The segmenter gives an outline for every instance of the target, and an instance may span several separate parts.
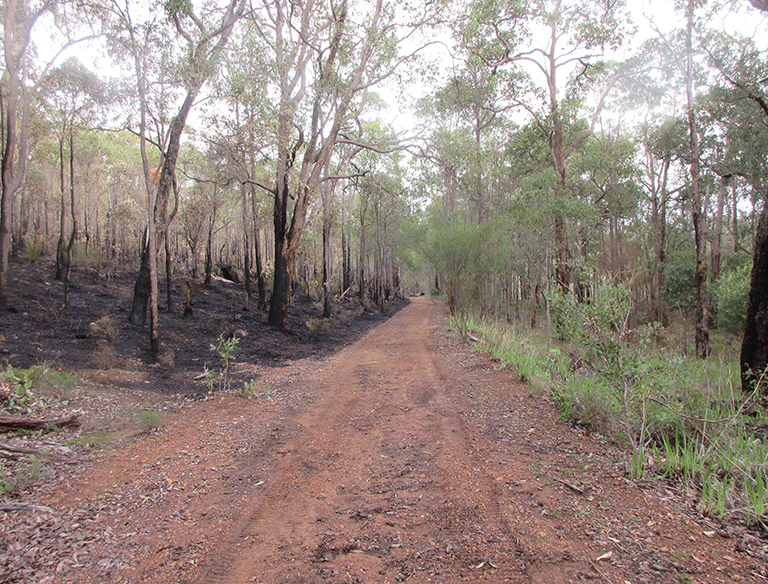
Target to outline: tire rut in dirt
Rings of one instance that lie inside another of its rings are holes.
[[[527,567],[515,538],[498,507],[494,481],[470,455],[460,417],[451,406],[430,349],[428,335],[432,306],[425,302],[416,303],[337,356],[318,382],[323,397],[297,421],[301,430],[292,440],[265,493],[253,502],[206,573],[204,582],[303,582],[424,581],[428,578],[448,578],[452,581],[494,581],[498,570],[510,581],[528,582]]]

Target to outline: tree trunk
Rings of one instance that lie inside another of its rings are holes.
[[[4,433],[19,430],[39,430],[46,431],[58,428],[73,428],[81,426],[78,416],[74,414],[68,417],[62,418],[36,419],[4,416],[0,416],[0,432]]]
[[[275,12],[275,25],[278,71],[281,90],[278,118],[278,145],[275,190],[274,232],[275,236],[275,279],[268,323],[273,326],[284,326],[290,291],[290,282],[310,200],[320,182],[342,127],[346,122],[351,101],[356,94],[364,89],[362,79],[373,55],[377,34],[369,34],[362,48],[360,59],[343,91],[339,93],[330,120],[323,121],[329,85],[333,81],[336,63],[346,26],[346,9],[335,12],[334,29],[327,52],[318,61],[319,68],[307,135],[300,131],[298,142],[292,143],[291,135],[296,125],[294,116],[305,87],[295,93],[297,79],[304,79],[309,60],[298,59],[293,62],[298,71],[287,64],[284,33],[291,24],[285,21],[284,5],[278,2]],[[290,201],[288,189],[289,175],[300,148],[303,154],[289,225],[288,212]],[[373,19],[369,25],[371,31],[377,31],[382,14],[382,0],[376,0]],[[308,54],[303,47],[300,53]]]
[[[742,343],[740,363],[741,367],[742,390],[746,393],[751,393],[759,382],[759,390],[762,395],[768,395],[768,384],[762,377],[768,366],[768,204],[765,204],[761,212],[755,237],[753,263],[751,275],[751,283],[745,330]]]
[[[155,241],[155,245],[148,245],[148,247],[156,248],[156,242],[164,238],[170,221],[167,212],[170,195],[175,179],[175,170],[179,152],[181,135],[185,126],[187,118],[202,83],[189,91],[179,111],[172,121],[168,144],[163,157],[163,163],[158,182],[152,214],[153,218],[151,222],[154,226],[150,231],[149,242]],[[142,311],[134,305],[146,297],[145,291],[137,294],[137,290],[145,288],[149,289],[157,287],[157,281],[151,282],[152,273],[156,275],[156,267],[157,259],[155,250],[155,257],[148,258],[152,265],[146,273],[141,269],[134,289],[134,297],[131,315]]]
[[[329,193],[323,192],[322,240],[323,246],[323,281],[322,285],[323,293],[323,317],[327,318],[331,316],[331,308],[329,284],[330,260],[330,241],[331,225]],[[331,187],[324,187],[328,189]]]
[[[243,226],[243,246],[244,250],[243,261],[245,292],[247,298],[251,297],[250,253],[249,220],[247,206],[247,191],[245,183],[241,183],[241,211]]]
[[[149,287],[143,285],[143,282],[149,281],[148,242],[148,228],[144,232],[139,276],[134,285],[134,301],[128,319],[131,324],[138,326],[143,326],[146,321],[146,314],[149,298]]]
[[[726,175],[720,177],[720,186],[717,197],[715,221],[712,235],[710,255],[710,261],[712,273],[711,279],[715,293],[711,295],[710,302],[710,328],[713,329],[717,328],[717,310],[718,300],[717,285],[720,275],[721,251],[721,241],[724,209],[728,183],[730,176]]]
[[[3,91],[0,95],[0,106],[2,113],[2,126],[3,139],[2,162],[0,172],[0,185],[2,189],[0,201],[0,310],[5,310],[8,306],[7,280],[10,248],[10,227],[14,196],[24,179],[28,150],[28,130],[30,118],[30,97],[26,87],[23,63],[24,56],[30,41],[31,28],[34,20],[19,27],[19,21],[26,16],[26,4],[16,0],[9,0],[4,3],[4,28],[3,43],[6,71],[3,82]],[[19,114],[19,101],[21,101],[21,116]],[[21,129],[17,126],[21,117]]]
[[[67,269],[66,262],[66,245],[67,207],[65,166],[64,149],[64,134],[66,130],[66,125],[65,123],[59,142],[60,170],[59,168],[60,196],[60,215],[59,238],[57,244],[55,278],[57,280],[62,280]]]
[[[653,257],[651,303],[651,312],[654,321],[663,323],[665,319],[664,311],[661,302],[661,289],[663,282],[663,268],[665,259],[666,237],[666,188],[670,159],[662,159],[661,178],[660,183],[651,196],[653,243]]]
[[[693,88],[692,37],[694,1],[689,0],[688,11],[686,44],[687,54],[686,84],[689,133],[691,158],[690,168],[691,176],[691,188],[692,218],[695,238],[696,256],[696,329],[695,340],[697,357],[701,359],[708,357],[710,349],[709,342],[709,324],[707,292],[706,237],[706,217],[702,210],[702,204],[700,180],[699,142],[698,129],[694,108]]]
[[[296,258],[295,253],[285,249],[285,235],[276,231],[275,238],[275,260],[274,265],[275,275],[268,319],[268,324],[275,327],[284,328],[291,294],[292,281]]]
[[[351,287],[352,281],[351,256],[350,241],[348,219],[348,214],[346,196],[346,191],[342,188],[341,201],[341,235],[342,257],[342,293],[346,292]]]
[[[360,237],[359,260],[358,268],[359,272],[358,281],[359,279],[359,297],[361,301],[365,299],[365,269],[366,257],[365,250],[366,246],[365,233],[367,206],[368,202],[365,198],[360,204]]]
[[[166,302],[167,304],[166,308],[168,313],[172,313],[173,309],[172,289],[173,287],[172,280],[173,282],[173,257],[171,251],[170,241],[167,230],[164,239],[165,263],[166,285]]]
[[[216,206],[214,202],[214,207],[211,215],[209,219],[209,224],[207,236],[206,251],[204,270],[205,270],[204,283],[207,286],[211,284],[212,277],[213,257],[213,234],[216,217]]]
[[[74,181],[74,149],[73,124],[70,122],[69,143],[69,170],[70,204],[72,227],[69,240],[66,249],[63,278],[64,294],[64,304],[67,309],[70,305],[70,286],[72,255],[72,251],[77,235],[77,222],[76,201]]]
[[[253,214],[254,254],[258,293],[258,309],[264,311],[267,307],[266,279],[264,274],[263,257],[261,242],[259,218],[259,206],[254,185],[251,185],[252,208]]]
[[[555,270],[557,283],[562,293],[567,294],[570,288],[570,270],[568,264],[568,254],[567,231],[563,200],[566,196],[566,160],[564,144],[564,133],[563,122],[557,98],[557,82],[556,78],[557,68],[554,56],[556,39],[554,26],[552,32],[552,45],[550,49],[549,60],[550,71],[549,76],[550,109],[553,122],[550,143],[550,151],[554,168],[558,181],[553,190],[554,200],[554,235],[556,251],[556,266]]]
[[[222,18],[220,25],[214,32],[208,33],[204,31],[203,39],[195,48],[193,55],[204,57],[204,61],[195,64],[198,69],[206,73],[194,75],[187,85],[187,94],[178,112],[171,121],[167,145],[163,153],[161,170],[154,199],[154,208],[150,207],[148,219],[147,254],[148,271],[140,270],[134,289],[134,297],[131,315],[138,314],[146,311],[146,307],[141,308],[136,305],[146,301],[147,288],[150,304],[150,348],[154,357],[159,350],[159,338],[157,327],[157,241],[165,235],[171,220],[167,215],[168,205],[171,189],[176,187],[175,176],[181,137],[186,124],[186,120],[202,87],[214,69],[213,64],[226,45],[235,24],[243,13],[245,3],[239,0],[231,0]],[[138,52],[138,43],[133,36],[134,30],[129,22],[129,28],[133,43],[142,119],[141,124],[141,147],[145,149],[146,113],[146,80]],[[142,149],[142,159],[148,192],[148,199],[151,199],[151,183],[145,151]]]
[[[740,249],[739,239],[738,220],[738,199],[735,185],[732,188],[732,225],[733,247],[734,253],[738,253]]]
[[[296,152],[291,153],[288,145],[281,142],[278,147],[277,175],[273,216],[275,256],[274,261],[274,276],[272,293],[268,318],[268,324],[275,327],[284,328],[290,298],[296,250],[289,247],[290,240],[286,241],[287,237],[288,209],[290,203],[289,178],[288,174]],[[281,111],[279,122],[279,135],[287,137],[290,133],[287,112]],[[288,104],[281,104],[286,109]]]

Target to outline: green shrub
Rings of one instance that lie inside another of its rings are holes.
[[[25,245],[27,253],[27,258],[30,265],[36,263],[44,253],[44,242],[40,241],[25,241]]]
[[[750,287],[751,265],[745,264],[720,277],[718,295],[718,325],[724,330],[732,334],[739,334],[743,332],[745,327]]]
[[[716,355],[705,361],[678,356],[676,343],[669,350],[663,340],[667,333],[657,324],[631,329],[628,325],[633,300],[624,286],[608,286],[597,291],[590,305],[579,305],[573,298],[552,296],[553,321],[558,328],[558,336],[569,340],[556,343],[541,333],[521,332],[503,323],[473,319],[451,323],[460,334],[471,328],[480,340],[472,345],[489,353],[503,365],[514,369],[521,380],[549,391],[566,418],[632,447],[629,469],[631,478],[641,478],[648,471],[647,460],[655,458],[657,472],[700,491],[700,511],[717,516],[730,515],[757,525],[768,525],[768,443],[754,433],[768,426],[768,412],[758,408],[747,413],[739,385],[739,362]]]
[[[7,468],[0,468],[0,495],[4,495],[24,488],[48,476],[50,472],[41,459],[34,455],[30,455],[28,459],[16,463],[12,466]]]
[[[159,411],[151,409],[145,409],[141,412],[139,423],[144,432],[148,432],[159,429],[163,424],[163,419],[161,414]]]
[[[681,251],[667,257],[664,268],[663,281],[661,292],[662,299],[667,305],[680,312],[688,314],[695,310],[696,297],[695,274],[695,256],[693,252],[685,253]]]
[[[228,336],[223,333],[219,336],[217,343],[210,345],[210,350],[218,356],[221,362],[221,367],[218,372],[210,370],[205,366],[204,377],[208,390],[209,395],[212,395],[217,378],[220,391],[228,391],[230,387],[230,369],[231,363],[235,361],[240,339],[239,337],[234,335]]]

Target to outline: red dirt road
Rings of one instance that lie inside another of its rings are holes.
[[[535,395],[486,358],[456,343],[434,322],[436,309],[428,299],[415,299],[409,307],[330,359],[304,361],[264,375],[275,394],[274,400],[221,397],[179,413],[161,432],[109,453],[100,464],[83,473],[69,493],[59,493],[44,503],[70,512],[86,545],[76,563],[64,565],[57,582],[303,583],[500,582],[555,584],[588,581],[618,584],[654,582],[764,582],[766,566],[739,550],[742,544],[700,521],[661,484],[640,489],[625,478],[623,453],[560,422],[554,405]]]

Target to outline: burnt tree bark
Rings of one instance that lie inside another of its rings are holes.
[[[327,318],[331,316],[331,306],[329,284],[328,280],[330,276],[330,264],[331,260],[330,255],[331,215],[331,198],[333,191],[333,185],[326,185],[323,192],[322,201],[323,210],[322,223],[323,263],[322,285],[323,295],[323,317]]]
[[[202,85],[202,83],[189,91],[179,111],[174,118],[171,124],[168,144],[163,157],[163,163],[157,187],[153,211],[155,230],[155,242],[162,240],[168,227],[168,216],[167,212],[171,189],[175,179],[175,172],[180,146],[181,135],[186,124],[186,120]],[[145,324],[148,305],[146,299],[150,298],[150,248],[155,246],[146,245],[142,254],[140,271],[134,287],[134,296],[131,311],[128,318],[133,325],[141,326]],[[151,258],[153,265],[157,258]]]
[[[72,252],[74,244],[78,236],[75,188],[74,183],[74,133],[73,124],[70,122],[69,143],[69,164],[70,182],[69,186],[70,194],[70,206],[72,225],[69,241],[66,247],[66,258],[64,268],[63,280],[64,290],[64,303],[67,310],[70,306],[70,285],[72,261]]]
[[[55,277],[56,280],[63,280],[64,274],[67,268],[66,243],[67,214],[65,164],[64,145],[64,138],[66,130],[66,124],[65,122],[59,141],[59,154],[60,160],[59,175],[60,197],[60,215],[59,236],[57,244],[56,256]]]
[[[348,118],[354,96],[363,93],[373,82],[372,78],[382,63],[378,60],[384,14],[383,0],[372,3],[369,25],[365,37],[359,41],[359,52],[343,92],[331,88],[337,87],[337,60],[341,59],[348,30],[346,2],[332,12],[328,26],[333,29],[328,47],[319,53],[318,70],[306,143],[301,129],[297,140],[292,140],[292,131],[296,126],[295,111],[304,94],[304,86],[298,82],[304,79],[309,62],[308,56],[289,63],[292,48],[286,45],[285,31],[291,26],[291,16],[301,14],[300,35],[308,34],[311,18],[280,2],[276,3],[275,27],[278,65],[280,80],[280,107],[278,115],[278,151],[275,190],[274,232],[275,236],[275,275],[268,322],[271,326],[284,328],[291,291],[291,284],[299,243],[305,224],[308,205],[321,180],[323,172],[339,139],[339,135]],[[289,190],[289,177],[297,153],[301,148],[302,156],[292,202]],[[307,46],[294,47],[301,55],[308,55]],[[304,37],[299,41],[303,44],[315,42],[311,37]],[[334,103],[328,112],[328,99],[332,94]],[[293,210],[288,220],[289,205]]]
[[[756,233],[748,308],[740,358],[742,387],[744,392],[751,393],[760,381],[768,366],[768,204],[764,204],[760,216]],[[768,394],[767,384],[763,380],[759,388],[761,394]]]
[[[251,184],[251,193],[253,226],[254,248],[254,255],[258,295],[258,309],[264,311],[267,307],[267,302],[266,281],[264,272],[262,248],[260,231],[259,208],[260,206],[256,194],[255,186]]]
[[[235,24],[242,15],[245,8],[245,0],[230,0],[218,26],[212,30],[203,30],[198,19],[189,13],[200,33],[200,37],[194,43],[188,32],[184,30],[182,22],[184,14],[175,13],[171,15],[180,37],[188,41],[189,55],[194,65],[193,74],[186,82],[186,97],[171,123],[166,147],[162,157],[162,165],[149,224],[147,244],[142,255],[141,267],[134,289],[134,299],[129,318],[130,323],[142,326],[145,322],[149,299],[152,308],[150,326],[150,350],[153,355],[159,351],[156,310],[157,286],[156,263],[157,258],[156,243],[165,237],[169,223],[168,208],[170,193],[175,184],[175,173],[182,134],[189,114],[201,89],[214,70],[214,63],[225,47]],[[146,99],[145,82],[141,68],[137,64],[137,71],[142,102]],[[142,116],[147,111],[142,106]]]

